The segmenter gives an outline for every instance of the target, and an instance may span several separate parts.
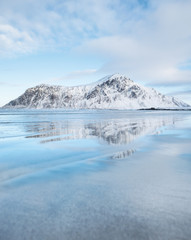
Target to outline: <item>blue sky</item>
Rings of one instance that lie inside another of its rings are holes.
[[[0,106],[19,96],[29,87],[44,83],[59,85],[76,85],[89,83],[95,81],[109,74],[118,73],[125,74],[137,83],[153,87],[165,94],[171,94],[191,104],[191,30],[190,26],[191,20],[191,0],[125,0],[40,0],[0,0],[0,6],[1,12],[0,23]]]

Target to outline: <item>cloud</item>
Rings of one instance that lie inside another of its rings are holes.
[[[115,34],[122,30],[121,26],[125,27],[125,22],[138,14],[133,9],[141,8],[144,1],[129,0],[128,4],[120,0],[81,0],[77,1],[73,0],[67,0],[63,1],[59,0],[35,0],[31,1],[19,0],[15,1],[9,0],[2,0],[0,3],[1,12],[0,21],[0,52],[1,56],[30,53],[35,51],[51,49],[69,49],[80,44],[85,40]]]
[[[122,72],[137,80],[142,80],[147,83],[156,84],[182,84],[191,82],[191,68],[182,69],[181,64],[186,63],[190,60],[191,52],[191,29],[189,25],[191,18],[190,12],[191,8],[191,1],[180,1],[150,1],[153,3],[145,10],[136,7],[136,17],[129,20],[119,26],[118,32],[110,36],[105,36],[89,40],[83,43],[77,50],[91,54],[100,55],[108,60],[101,70],[104,72]]]
[[[9,0],[1,0],[0,5],[1,10],[0,23],[0,56],[12,56],[22,54],[30,54],[35,52],[56,50],[61,51],[72,51],[75,55],[82,54],[92,58],[96,56],[105,60],[105,64],[100,68],[99,72],[108,73],[119,72],[124,73],[135,80],[141,80],[148,84],[164,84],[168,85],[177,84],[189,84],[191,80],[191,67],[183,70],[182,65],[186,65],[190,61],[191,51],[191,29],[189,25],[191,21],[191,0],[147,0],[131,0],[127,1],[117,0],[81,0],[77,1],[73,0],[32,0],[19,0],[15,1]],[[75,77],[71,75],[67,79]]]
[[[74,80],[86,77],[93,74],[97,72],[97,70],[95,69],[88,69],[84,70],[76,71],[71,72],[64,76],[59,78],[55,78],[48,81],[50,82],[56,82],[63,81]]]
[[[169,94],[174,95],[180,95],[178,96],[183,95],[189,95],[190,97],[191,93],[191,89],[186,89],[188,90],[175,91],[168,94],[171,95]]]
[[[21,31],[14,27],[10,25],[6,24],[1,24],[0,27],[0,47],[0,55],[12,55],[12,52],[17,52],[20,54],[24,54],[29,53],[36,49],[37,47],[37,42],[35,42],[35,40],[30,34],[25,31]]]
[[[107,6],[109,1],[82,0],[77,2],[73,0],[58,1],[54,0],[45,0],[39,1],[35,0],[31,1],[20,0],[16,1],[8,0],[6,1],[2,0],[0,3],[1,12],[0,23],[0,55],[6,56],[9,55],[30,53],[35,51],[59,48],[68,48],[80,42],[85,38],[97,36],[108,30],[108,26],[112,20],[113,23],[115,19],[112,15],[114,11],[108,11]],[[105,14],[101,13],[105,12]]]
[[[21,87],[21,84],[15,84],[4,82],[0,82],[0,86],[11,87]]]
[[[182,100],[187,103],[191,106],[191,92],[190,85],[188,85],[186,90],[186,88],[181,89],[174,87],[174,90],[171,89],[167,95],[172,96],[178,97],[177,98]]]

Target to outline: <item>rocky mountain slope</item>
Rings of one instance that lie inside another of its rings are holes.
[[[164,95],[151,88],[147,88],[137,84],[125,76],[118,74],[113,74],[115,75],[108,76],[93,84],[79,86],[69,87],[60,86],[42,85],[27,89],[21,96],[5,105],[4,108],[54,108],[77,109],[128,109],[151,108],[151,107],[158,108],[170,108],[189,107],[189,105],[172,97]]]

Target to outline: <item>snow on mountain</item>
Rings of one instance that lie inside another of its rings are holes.
[[[54,108],[77,109],[128,109],[151,108],[151,107],[158,108],[170,108],[189,107],[189,105],[172,97],[164,95],[151,88],[144,87],[134,82],[125,76],[118,74],[113,74],[115,75],[108,76],[92,84],[71,87],[57,86],[46,85],[42,84],[32,88],[27,89],[21,96],[5,105],[4,108]]]

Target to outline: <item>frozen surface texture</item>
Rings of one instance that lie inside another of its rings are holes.
[[[90,240],[149,240],[190,240],[191,232],[191,112],[133,111],[93,110],[85,111],[37,110],[0,110],[0,239],[5,240]]]

